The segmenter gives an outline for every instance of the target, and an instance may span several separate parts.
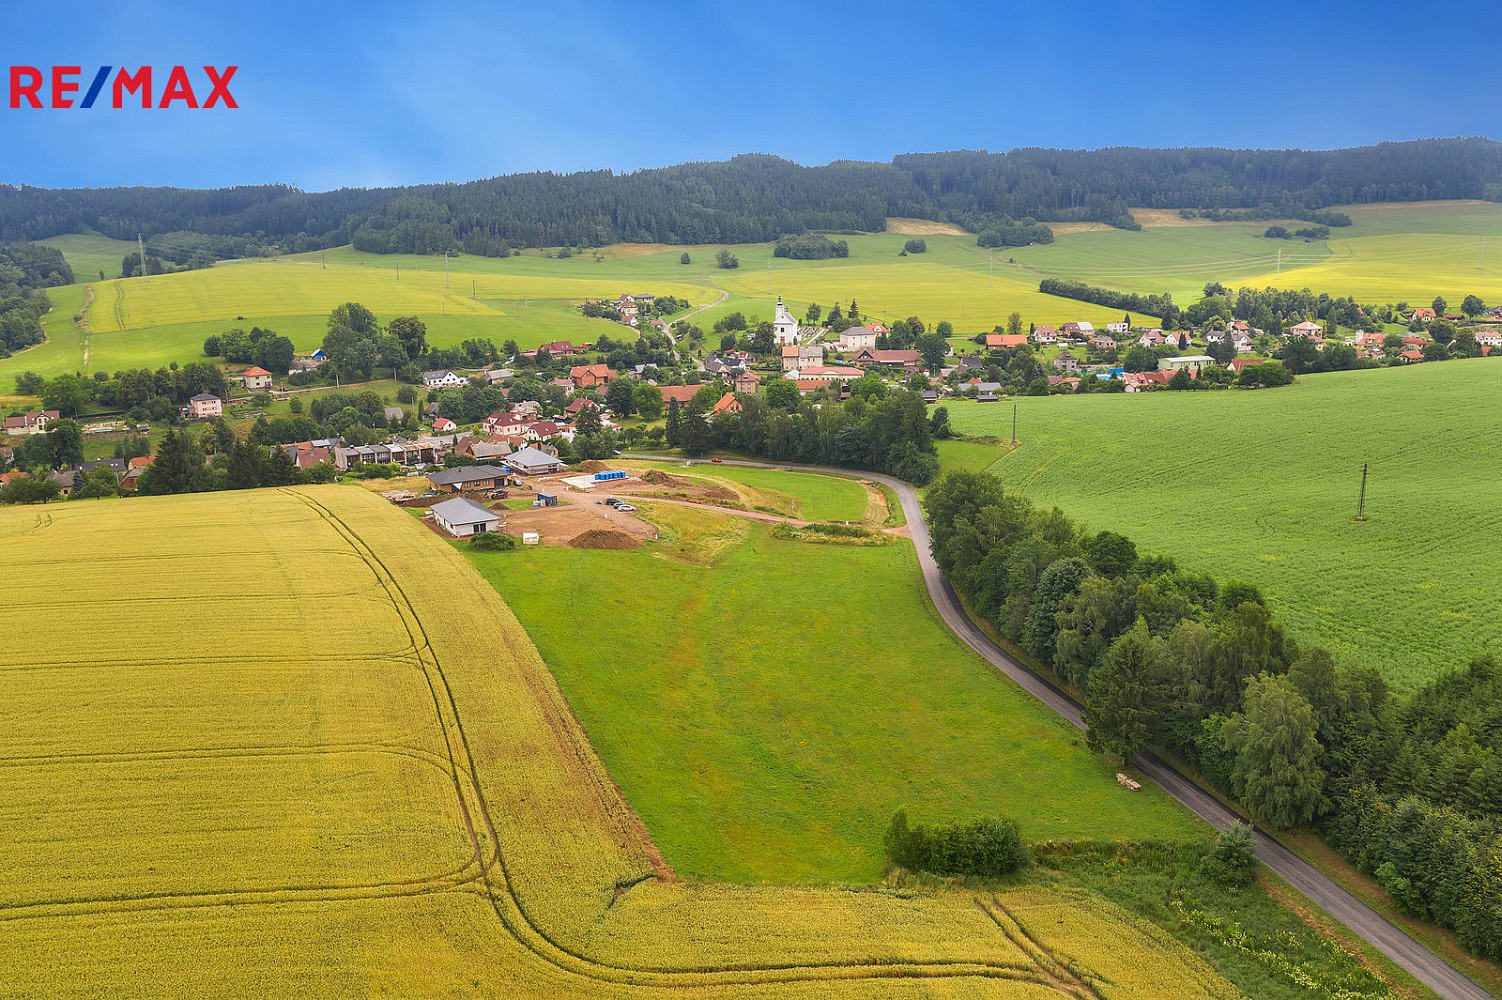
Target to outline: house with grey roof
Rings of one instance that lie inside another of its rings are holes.
[[[457,497],[433,505],[430,509],[438,526],[455,537],[466,537],[492,530],[500,523],[502,517],[481,504],[469,498]]]
[[[505,458],[506,465],[518,473],[529,475],[536,475],[557,472],[563,468],[563,464],[558,458],[533,447],[526,447]]]
[[[436,490],[453,493],[469,490],[480,490],[491,489],[504,485],[508,478],[508,472],[504,469],[491,465],[464,466],[448,469],[436,470],[427,474],[427,478]]]

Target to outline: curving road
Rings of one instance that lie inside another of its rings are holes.
[[[1254,829],[1258,860],[1445,1000],[1493,1000],[1497,998],[1305,860],[1261,830]],[[938,614],[957,636],[996,668],[1080,730],[1085,728],[1082,706],[1009,655],[966,615],[948,579],[940,571],[930,551],[930,534],[917,493],[909,483],[884,475],[837,468],[726,460],[722,464],[814,472],[871,480],[892,488],[902,505],[926,586]],[[1130,762],[1143,774],[1212,826],[1225,830],[1235,821],[1251,822],[1149,752]],[[662,455],[621,455],[635,459],[664,460]]]

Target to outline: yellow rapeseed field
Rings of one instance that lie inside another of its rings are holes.
[[[466,561],[413,518],[361,489],[317,487],[0,510],[1,597],[12,618],[0,676],[0,996],[35,997],[765,997],[1229,998],[1235,992],[1187,950],[1098,901],[1061,893],[802,889],[685,884],[671,873],[601,765],[544,664],[500,596]]]

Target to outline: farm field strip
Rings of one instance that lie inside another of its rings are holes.
[[[198,986],[259,995],[314,988],[320,995],[431,991],[433,982],[504,982],[514,995],[664,996],[688,986],[719,996],[761,995],[766,983],[793,997],[879,990],[883,996],[975,994],[1015,997],[1079,994],[1058,968],[1098,986],[1088,947],[1057,948],[1051,927],[1031,928],[1038,952],[1019,947],[972,895],[685,884],[674,880],[605,773],[532,645],[489,584],[419,524],[363,490],[310,488],[70,505],[37,531],[30,512],[0,511],[0,536],[37,571],[50,550],[60,563],[46,587],[103,531],[118,551],[150,550],[194,520],[235,523],[237,562],[219,564],[212,575],[264,588],[327,561],[328,550],[344,546],[386,597],[385,608],[337,586],[303,603],[314,620],[356,616],[374,626],[371,641],[350,651],[345,672],[329,663],[244,674],[245,654],[229,650],[218,668],[152,665],[156,650],[186,644],[203,625],[145,618],[115,637],[133,652],[111,668],[0,673],[0,734],[36,735],[0,765],[0,834],[36,845],[0,863],[0,921],[8,919],[0,950],[11,988],[30,995],[82,995],[99,986],[102,960],[126,991],[178,980],[162,953],[195,968]],[[1195,996],[1223,995],[1223,985],[1192,956],[1095,901],[1063,894],[1048,896],[1091,941],[1150,954],[1152,968],[1115,982],[1144,997],[1169,977]],[[181,575],[141,572],[128,585],[142,595],[180,587]],[[1003,893],[999,902],[1021,924],[1038,894]],[[244,699],[243,732],[215,737],[226,708]],[[248,980],[235,941],[256,942],[256,980]],[[9,600],[35,586],[12,574],[0,586]],[[87,735],[85,743],[40,732],[44,712],[58,734]],[[155,811],[161,815],[138,829],[120,821]],[[380,778],[374,761],[389,761],[398,777]],[[340,582],[362,572],[335,560]],[[233,798],[243,799],[240,820],[225,815]],[[56,975],[59,955],[73,955],[67,975]],[[367,664],[363,652],[384,649],[385,660]],[[125,694],[112,714],[97,704]],[[401,955],[426,956],[415,970]]]

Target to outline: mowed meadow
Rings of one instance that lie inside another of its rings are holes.
[[[1229,997],[1236,993],[1190,951],[1100,900],[1073,891],[850,890],[694,882],[674,874],[604,770],[543,661],[495,588],[417,520],[365,491],[338,486],[95,502],[0,511],[7,570],[0,597],[27,628],[11,636],[0,672],[0,835],[13,847],[0,862],[0,995],[34,997],[278,996],[781,997]]]
[[[910,542],[858,548],[774,538],[769,525],[706,511],[661,510],[639,499],[670,540],[682,535],[705,540],[692,551],[654,546],[624,553],[548,547],[470,556],[507,599],[557,677],[616,780],[679,872],[722,882],[877,882],[886,862],[881,838],[894,811],[906,807],[916,823],[1015,815],[1029,840],[1072,839],[1193,841],[1209,831],[1154,785],[1134,794],[1117,785],[1114,766],[1085,749],[1083,737],[965,647],[938,619],[927,596]],[[798,473],[760,471],[773,489],[797,491]],[[600,624],[589,629],[556,610],[569,604],[588,608]]]
[[[1002,457],[1002,449],[965,455],[969,468],[989,466],[1008,486],[1090,525],[1129,534],[1142,550],[1171,555],[1188,569],[1257,583],[1298,639],[1326,646],[1342,661],[1377,666],[1399,688],[1412,688],[1481,652],[1502,653],[1502,624],[1495,615],[1502,588],[1502,495],[1497,486],[1502,450],[1502,360],[1480,359],[1402,368],[1305,376],[1290,388],[1256,391],[1016,398],[1020,447]],[[950,406],[952,424],[961,434],[1011,437],[1012,405],[958,403]],[[1363,463],[1370,465],[1365,521],[1355,521]]]

